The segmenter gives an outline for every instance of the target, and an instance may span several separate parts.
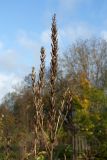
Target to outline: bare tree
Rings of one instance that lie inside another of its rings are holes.
[[[64,56],[63,61],[61,59],[61,62],[63,62],[64,68],[63,66],[64,72],[65,74],[66,72],[69,76],[70,78],[70,75],[72,79],[75,79],[79,74],[81,77],[81,73],[84,73],[88,80],[89,80],[95,85],[98,87],[104,87],[102,86],[106,85],[106,75],[107,69],[106,71],[107,65],[107,43],[105,40],[101,39],[92,39],[88,40],[83,40],[77,41],[65,52]]]

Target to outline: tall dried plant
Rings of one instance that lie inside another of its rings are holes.
[[[39,75],[39,79],[37,83],[36,80],[36,76],[35,69],[33,66],[32,71],[32,85],[34,101],[35,110],[34,123],[34,132],[35,136],[34,147],[34,156],[36,159],[37,155],[37,149],[38,151],[37,145],[39,142],[39,138],[38,136],[40,128],[43,122],[42,107],[43,106],[42,101],[42,95],[41,97],[43,87],[44,85],[44,75],[45,71],[44,73],[45,67],[45,50],[42,46],[41,49],[41,61]]]
[[[35,119],[34,127],[35,131],[34,153],[35,158],[37,158],[37,152],[39,147],[40,139],[39,135],[42,135],[42,137],[46,151],[49,160],[53,160],[54,154],[54,150],[56,143],[57,140],[58,142],[57,136],[59,131],[63,125],[66,115],[67,117],[68,110],[71,104],[72,98],[71,92],[68,87],[65,92],[61,94],[63,94],[63,98],[61,102],[60,103],[60,107],[57,106],[56,98],[56,85],[58,66],[58,41],[57,34],[56,19],[56,15],[54,15],[52,19],[52,25],[51,32],[52,30],[51,39],[52,40],[51,47],[51,58],[50,75],[49,96],[50,96],[49,100],[50,100],[50,107],[49,113],[47,113],[49,118],[44,117],[47,115],[43,112],[45,105],[44,103],[43,105],[42,94],[42,93],[44,85],[44,80],[45,60],[45,52],[44,48],[41,48],[41,62],[39,74],[39,79],[37,83],[36,84],[35,75],[36,77],[35,72],[34,66],[32,69],[32,85],[34,97],[35,115],[34,119]],[[62,113],[66,105],[66,110],[65,115]]]
[[[56,19],[56,15],[54,15],[52,19],[52,25],[51,32],[52,30],[51,39],[51,49],[52,47],[51,54],[51,58],[50,75],[50,108],[49,117],[50,117],[48,122],[49,126],[49,132],[48,130],[49,136],[49,159],[52,160],[53,160],[54,154],[54,149],[56,145],[57,140],[58,141],[57,136],[59,131],[63,125],[66,115],[67,117],[68,110],[71,106],[72,97],[70,89],[68,87],[66,90],[63,94],[63,98],[61,102],[60,103],[60,107],[58,107],[56,99],[56,83],[57,79],[58,63],[58,43],[57,32]],[[66,105],[65,114],[64,116],[63,111],[65,106]],[[65,103],[66,101],[66,104]]]
[[[57,74],[57,64],[58,52],[57,54],[58,50],[58,42],[57,35],[56,20],[56,15],[54,15],[52,19],[52,25],[51,32],[52,30],[51,41],[52,39],[51,48],[52,48],[51,55],[51,61],[50,76],[50,108],[51,108],[50,113],[50,117],[51,127],[50,134],[51,150],[51,160],[53,156],[53,147],[55,139],[54,140],[55,136],[54,134],[55,132],[56,115],[56,111],[57,111],[56,107],[55,96],[55,91],[56,93],[55,89]]]

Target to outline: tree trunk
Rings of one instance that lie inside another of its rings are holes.
[[[51,143],[51,146],[50,155],[49,159],[52,160],[53,160],[53,143]]]

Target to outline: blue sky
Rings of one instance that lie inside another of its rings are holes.
[[[39,51],[41,46],[45,46],[47,52],[47,56],[46,63],[48,66],[50,59],[50,37],[51,19],[53,14],[56,13],[57,15],[57,21],[59,37],[59,52],[60,54],[71,44],[77,39],[81,38],[85,39],[93,37],[101,37],[107,40],[107,0],[0,0],[0,88],[1,94],[0,98],[7,92],[11,90],[12,86],[13,86],[23,78],[26,74],[30,73],[32,65],[36,65],[35,66],[38,71],[39,65],[39,55],[40,55]]]

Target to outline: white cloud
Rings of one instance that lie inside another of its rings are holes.
[[[40,37],[41,41],[45,46],[46,43],[46,45],[50,43],[50,30],[48,29],[42,32]]]
[[[48,28],[44,30],[39,34],[38,32],[38,34],[24,31],[23,30],[20,32],[18,34],[17,40],[19,44],[20,45],[28,51],[28,49],[32,50],[32,51],[28,53],[34,53],[32,54],[34,58],[33,57],[32,65],[35,65],[36,63],[36,67],[37,71],[39,69],[40,59],[40,50],[41,46],[44,46],[46,49],[46,63],[49,64],[50,60],[50,53],[51,47],[50,49],[51,37],[51,29],[48,29]],[[59,50],[59,52],[64,52],[62,51],[66,49],[65,48],[73,42],[78,39],[84,39],[91,38],[91,37],[93,34],[93,29],[88,25],[82,22],[78,22],[80,23],[70,23],[65,26],[61,29],[59,27],[58,32]],[[32,60],[32,57],[31,58]]]
[[[0,60],[1,68],[0,69],[4,69],[10,71],[15,70],[18,66],[20,64],[17,64],[21,62],[20,61],[18,53],[17,54],[16,50],[12,49],[5,49],[1,51],[0,54]]]
[[[83,1],[85,3],[87,2],[84,0],[59,0],[59,7],[58,7],[61,12],[61,10],[66,13],[68,11],[72,12],[73,11],[78,8],[79,5],[82,5]],[[88,1],[90,0],[86,0]]]
[[[77,3],[78,2],[81,0],[59,0],[61,6],[65,8],[66,9],[70,8],[68,9],[70,9],[74,7]]]
[[[29,65],[33,66],[35,63],[38,70],[40,62],[40,49],[42,45],[41,40],[40,42],[40,37],[38,38],[31,33],[31,32],[22,31],[20,32],[21,31],[18,32],[17,41],[18,43],[21,48],[21,50],[22,50],[24,51],[23,56],[24,54],[26,58],[24,58],[27,63],[26,63],[29,67]]]
[[[23,47],[27,49],[32,49],[33,51],[37,50],[35,51],[40,51],[41,46],[44,46],[50,43],[50,36],[51,30],[49,29],[45,29],[47,30],[43,30],[40,34],[38,34],[35,36],[33,36],[33,34],[35,35],[35,33],[31,34],[30,32],[22,31],[24,30],[20,31],[19,32],[17,38],[18,43]]]
[[[50,58],[50,49],[49,51],[51,44],[50,46],[50,42],[51,36],[50,38],[51,30],[47,29],[43,30],[40,34],[38,33],[39,34],[33,33],[33,34],[29,32],[23,31],[19,32],[18,35],[17,40],[20,46],[24,48],[26,50],[27,48],[27,52],[29,48],[32,51],[29,53],[33,53],[32,56],[33,56],[33,60],[35,60],[34,62],[32,61],[33,64],[32,65],[36,64],[36,68],[37,70],[39,69],[40,61],[40,52],[41,46],[44,46],[46,50],[46,62],[50,63],[49,62]]]
[[[29,33],[25,32],[26,31],[22,31],[20,32],[19,33],[17,39],[17,40],[19,43],[19,44],[28,49],[34,49],[32,50],[38,49],[38,48],[40,45],[37,41],[30,36]]]
[[[59,30],[59,40],[60,46],[62,49],[62,47],[64,48],[71,44],[73,42],[74,42],[79,39],[86,39],[91,38],[94,34],[94,30],[87,25],[83,23],[79,23],[81,24],[77,24],[73,25],[74,24],[69,24],[69,25],[64,27],[63,29]]]
[[[107,31],[105,30],[106,31],[101,31],[101,36],[103,39],[107,40]]]
[[[0,41],[0,49],[3,49],[4,45],[2,41]]]
[[[21,81],[22,79],[14,74],[7,75],[5,74],[0,73],[0,102],[1,100],[5,95],[6,93],[11,92],[15,89],[13,87],[19,83],[21,83]]]

